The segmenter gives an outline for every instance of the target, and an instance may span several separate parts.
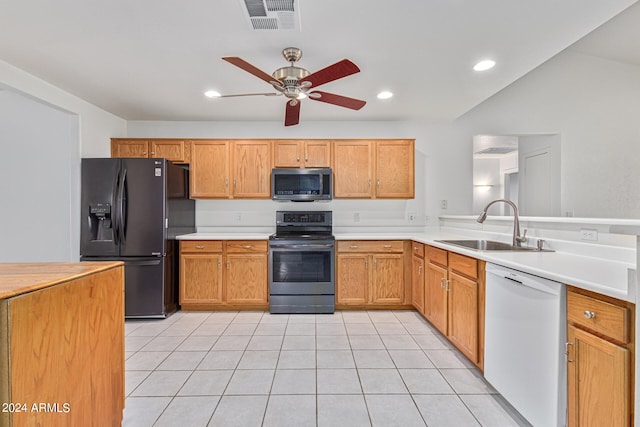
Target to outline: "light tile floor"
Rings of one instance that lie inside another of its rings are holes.
[[[339,311],[332,315],[272,315],[267,312],[179,312],[164,320],[126,321],[126,405],[123,422],[125,427],[170,426],[196,427],[201,426],[263,426],[267,427],[342,426],[456,426],[528,426],[526,422],[483,378],[479,371],[418,314],[412,311]]]

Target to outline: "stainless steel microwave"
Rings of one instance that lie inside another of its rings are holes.
[[[332,200],[332,170],[329,168],[274,168],[272,171],[272,177],[271,181],[272,189],[272,199],[283,201],[305,201],[328,200]]]

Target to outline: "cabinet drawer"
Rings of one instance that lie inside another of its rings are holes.
[[[478,278],[478,268],[476,259],[465,256],[455,253],[449,253],[449,265],[451,269],[458,272],[471,278]]]
[[[425,251],[424,249],[425,245],[421,243],[413,241],[412,242],[412,253],[416,256],[421,257],[419,258],[424,258]]]
[[[266,241],[225,241],[225,248],[227,253],[263,253],[267,252],[268,245]]]
[[[368,252],[366,253],[375,252],[403,252],[403,241],[338,241],[337,248],[338,252]]]
[[[180,249],[183,254],[188,252],[192,253],[205,252],[222,252],[222,241],[210,241],[207,240],[203,241],[180,241]]]
[[[607,302],[601,301],[591,297],[568,291],[567,294],[567,318],[569,322],[582,326],[605,336],[623,343],[628,343],[630,339],[629,310],[625,307],[618,306]]]
[[[426,257],[430,262],[441,265],[447,267],[448,263],[447,251],[445,250],[430,246],[425,246],[425,253]]]

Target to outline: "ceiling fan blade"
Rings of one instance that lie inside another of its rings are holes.
[[[270,83],[275,80],[274,77],[256,67],[242,59],[238,57],[223,57],[222,59],[240,68],[261,79],[268,83]]]
[[[222,95],[214,97],[215,98],[239,97],[254,96],[280,96],[283,94],[281,93],[249,93],[245,94],[236,94]]]
[[[361,109],[366,103],[366,101],[361,100],[347,97],[330,93],[319,91],[314,91],[309,93],[309,99],[315,100],[355,110]]]
[[[297,125],[299,123],[299,119],[301,102],[299,100],[295,100],[297,101],[293,106],[290,100],[286,104],[285,117],[285,121],[284,125],[287,126]]]
[[[316,87],[329,82],[360,72],[360,70],[354,63],[347,59],[344,59],[336,63],[313,73],[301,79],[300,82],[311,82],[312,86]]]

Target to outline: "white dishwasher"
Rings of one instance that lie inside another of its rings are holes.
[[[566,426],[566,368],[564,354],[564,345],[566,341],[566,285],[493,264],[487,262],[486,269],[485,353],[484,375],[495,389],[535,427]]]

